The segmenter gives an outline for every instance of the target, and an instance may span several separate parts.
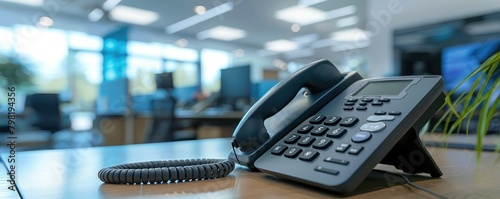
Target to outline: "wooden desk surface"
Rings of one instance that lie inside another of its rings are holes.
[[[338,197],[371,198],[433,198],[427,193],[406,185],[398,185],[402,182],[400,178],[374,171],[356,191],[348,195],[340,195],[312,187],[276,179],[261,172],[251,172],[243,167],[238,167],[228,177],[216,179],[182,183],[147,185],[124,185],[104,184],[97,177],[97,173],[101,168],[124,163],[155,160],[197,158],[226,158],[230,148],[228,139],[211,139],[203,140],[120,146],[58,150],[49,150],[25,152],[18,152],[16,170],[19,190],[24,198],[49,198],[53,199],[82,198],[155,198],[175,197],[182,198],[333,198]],[[500,190],[498,186],[500,175],[500,155],[493,153],[484,153],[480,164],[476,164],[474,151],[465,150],[434,148],[428,149],[443,172],[442,178],[436,179],[424,176],[413,176],[409,178],[417,184],[426,187],[450,198],[500,198]],[[392,166],[378,165],[377,169],[396,171]],[[7,154],[1,154],[4,161]]]

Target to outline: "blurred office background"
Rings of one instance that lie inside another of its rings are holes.
[[[461,1],[449,0],[436,1],[422,0],[338,0],[334,1],[316,0],[196,0],[172,1],[93,0],[0,0],[0,9],[0,93],[3,132],[7,131],[7,86],[16,87],[16,129],[20,150],[126,144],[230,136],[235,125],[247,109],[277,82],[308,63],[321,59],[328,59],[342,71],[357,71],[364,77],[431,74],[443,75],[447,84],[445,89],[451,89],[470,71],[492,54],[500,50],[500,4],[494,0]],[[178,136],[156,136],[165,131],[178,131]],[[167,99],[175,100],[168,105]]]

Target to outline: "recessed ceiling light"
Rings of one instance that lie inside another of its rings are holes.
[[[107,1],[103,3],[102,8],[107,11],[111,10],[112,9],[118,5],[121,1],[122,0],[107,0]]]
[[[180,39],[176,41],[175,42],[176,45],[180,47],[187,47],[188,43],[188,40],[186,39],[182,39],[184,38]]]
[[[352,17],[348,17],[337,20],[336,25],[337,27],[341,28],[357,24],[359,20],[357,16],[350,16]]]
[[[88,19],[93,22],[99,21],[104,15],[104,11],[103,10],[99,8],[96,8],[90,12],[88,16]]]
[[[233,54],[237,57],[243,57],[245,55],[245,51],[242,49],[239,49],[235,50]]]
[[[325,12],[318,9],[317,8],[300,6],[295,6],[287,8],[280,10],[275,13],[275,17],[278,19],[292,23],[296,23],[302,25],[306,25],[319,22],[325,20],[327,16]]]
[[[43,17],[40,17],[38,22],[37,25],[45,27],[51,27],[53,24],[53,19],[49,17],[45,16],[41,16]]]
[[[152,23],[158,20],[159,18],[159,14],[155,12],[151,11],[127,6],[119,5],[117,6],[111,10],[110,15],[111,19],[118,21],[136,24],[143,25],[147,25]]]
[[[357,9],[356,6],[352,5],[348,5],[350,6],[347,6],[340,8],[329,11],[326,13],[327,17],[326,16],[327,20],[341,17],[353,14],[355,13]]]
[[[38,7],[43,5],[44,1],[45,0],[3,0],[1,1],[7,2],[21,4],[32,6]]]
[[[282,39],[278,40],[272,41],[265,43],[265,47],[267,50],[279,52],[291,51],[292,50],[298,49],[299,45],[296,43],[289,40]]]
[[[206,8],[204,6],[200,5],[199,5],[195,7],[194,10],[196,14],[201,15],[205,13],[206,12]]]
[[[301,28],[302,27],[298,24],[292,24],[291,29],[292,32],[299,32]]]
[[[209,38],[221,40],[228,41],[234,40],[242,38],[246,36],[246,32],[244,30],[223,26],[218,26],[198,33],[197,38],[201,40],[204,39]]]
[[[333,32],[331,35],[331,39],[337,42],[356,42],[369,40],[370,35],[369,32],[362,30],[358,28],[351,28],[353,29],[349,29],[340,31]]]

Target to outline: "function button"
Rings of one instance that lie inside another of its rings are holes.
[[[312,143],[313,141],[314,143],[315,138],[308,136],[307,136],[303,138],[298,142],[298,145],[302,146],[306,146],[307,147],[311,145]]]
[[[342,110],[351,110],[355,109],[351,106],[347,106],[342,108],[344,109]]]
[[[325,168],[320,166],[318,166],[313,170],[325,173],[334,175],[338,175],[339,171],[332,169]]]
[[[342,126],[351,127],[355,125],[359,120],[358,118],[354,117],[348,117],[344,118],[342,121],[341,120],[339,125]]]
[[[381,110],[377,111],[373,114],[378,115],[384,115],[387,113],[384,111],[379,111]]]
[[[358,132],[354,134],[351,138],[352,141],[356,143],[361,143],[367,141],[371,138],[371,133],[367,132]]]
[[[322,115],[318,115],[314,116],[313,118],[311,118],[309,122],[312,124],[319,124],[323,122],[323,121],[326,117]]]
[[[363,102],[371,102],[374,100],[371,98],[364,98],[360,100]]]
[[[367,104],[367,102],[360,102],[359,105],[362,106],[366,106]]]
[[[341,117],[335,116],[330,116],[332,117],[328,117],[325,121],[324,124],[327,125],[334,125],[338,124],[338,123],[341,119]]]
[[[389,115],[401,115],[401,112],[399,111],[391,111],[390,110]]]
[[[339,138],[343,136],[347,131],[345,128],[340,127],[338,128],[337,128],[332,131],[327,133],[327,137],[335,138]]]
[[[380,102],[376,101],[378,102],[372,102],[371,104],[374,106],[380,106],[384,103]]]
[[[367,121],[373,122],[384,121],[391,121],[395,119],[395,117],[393,116],[382,116],[372,115],[367,118]]]
[[[297,130],[298,133],[305,134],[309,132],[313,127],[315,126],[311,125],[307,124],[309,125],[305,125],[301,127]]]
[[[275,155],[279,155],[283,154],[283,153],[288,147],[285,145],[278,145],[274,147],[273,148],[271,152],[271,153]]]
[[[328,128],[324,126],[319,126],[317,127],[311,131],[311,135],[317,136],[321,136],[325,134],[328,130]]]
[[[294,147],[293,147],[289,149],[285,152],[285,156],[290,158],[294,158],[298,156],[297,155],[301,152],[302,152],[302,149]]]
[[[284,142],[289,144],[293,144],[299,139],[300,139],[301,136],[300,136],[296,134],[293,134],[291,135],[284,140]]]
[[[318,152],[310,150],[305,150],[301,155],[300,153],[299,159],[305,161],[313,161],[319,154]]]
[[[365,110],[368,108],[365,106],[360,106],[356,107],[356,110]]]
[[[380,102],[388,102],[391,100],[388,98],[381,98],[377,100]]]
[[[354,102],[345,102],[344,105],[348,106],[352,106],[356,103]]]
[[[374,123],[369,123],[363,124],[360,128],[360,130],[370,132],[377,132],[385,128],[386,127],[385,123],[381,122],[376,122]]]
[[[347,98],[347,102],[354,102],[358,101],[358,99],[352,98],[348,99]]]
[[[350,163],[348,162],[350,161],[346,160],[339,159],[328,157],[324,159],[325,162],[336,163],[336,164],[347,165]]]
[[[345,152],[351,145],[346,143],[342,143],[340,146],[336,147],[335,151],[340,152]]]
[[[358,154],[362,151],[364,147],[362,146],[354,146],[348,150],[348,153],[353,155],[357,155]]]
[[[332,140],[324,138],[316,140],[313,144],[313,148],[320,149],[325,149],[329,147],[333,142]]]

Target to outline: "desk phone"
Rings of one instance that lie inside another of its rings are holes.
[[[250,108],[235,130],[232,142],[233,150],[229,155],[229,159],[237,163],[275,176],[280,178],[303,183],[341,193],[353,191],[379,163],[392,165],[408,173],[427,173],[434,177],[440,177],[442,173],[419,139],[418,132],[435,113],[444,102],[443,81],[440,76],[406,76],[363,79],[357,72],[340,73],[332,63],[326,60],[320,60],[304,67],[277,84]]]

